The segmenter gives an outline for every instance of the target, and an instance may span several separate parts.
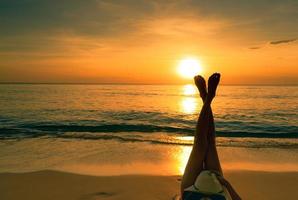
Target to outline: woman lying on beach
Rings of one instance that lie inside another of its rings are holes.
[[[228,181],[224,178],[216,147],[214,119],[211,107],[211,103],[216,94],[216,90],[220,80],[220,73],[215,73],[208,79],[208,93],[206,87],[206,82],[202,76],[198,76],[194,77],[195,83],[198,88],[203,101],[203,105],[197,123],[193,147],[181,182],[181,188],[182,200],[242,200]]]

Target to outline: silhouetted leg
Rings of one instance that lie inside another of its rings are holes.
[[[208,141],[207,137],[209,125],[208,126],[209,120],[210,105],[213,98],[214,97],[210,97],[204,101],[204,103],[200,113],[196,127],[196,131],[194,141],[193,147],[187,164],[185,170],[182,180],[181,185],[181,194],[183,193],[184,189],[194,184],[195,181],[197,177],[204,168],[204,160],[206,156],[208,145]],[[196,76],[194,79],[195,83],[199,89],[201,97],[206,95],[206,84],[204,78],[200,76]]]
[[[183,193],[184,189],[194,184],[195,181],[197,177],[203,169],[203,163],[206,155],[208,142],[207,139],[208,128],[210,107],[211,100],[206,100],[202,108],[197,122],[195,135],[193,147],[183,175],[181,185],[181,194]]]
[[[201,111],[199,117],[197,124],[193,147],[187,164],[185,170],[184,174],[182,178],[181,187],[181,194],[183,194],[184,189],[194,184],[197,177],[204,168],[204,161],[206,157],[208,146],[208,140],[207,136],[210,125],[209,124],[210,120],[209,116],[211,111],[210,105],[215,95],[216,89],[220,79],[220,74],[216,73],[209,78],[208,83],[208,93],[206,97]],[[204,79],[200,76],[195,76],[195,82],[197,86],[205,83]],[[202,88],[198,87],[200,91],[200,89]]]
[[[208,108],[210,109],[209,116],[209,120],[208,137],[207,135],[208,143],[208,147],[206,155],[204,162],[204,169],[206,169],[216,171],[222,174],[222,170],[219,159],[216,147],[215,132],[214,120],[211,106]],[[199,90],[203,103],[206,99],[207,98],[207,94],[206,83],[203,77],[199,76],[195,76],[195,83]],[[219,75],[218,80],[220,77]],[[215,92],[214,95],[215,97]]]
[[[210,106],[209,122],[208,135],[208,148],[205,159],[204,164],[204,168],[209,170],[216,171],[222,175],[224,175],[223,174],[219,158],[217,151],[216,145],[215,132],[214,120],[212,110]]]

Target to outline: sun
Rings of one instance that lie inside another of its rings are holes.
[[[203,73],[202,72],[202,67],[199,60],[192,58],[185,58],[187,59],[182,59],[179,63],[178,67],[178,71],[179,75],[180,75],[185,78],[190,79],[194,77],[195,75]]]

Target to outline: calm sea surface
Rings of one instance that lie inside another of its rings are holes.
[[[187,145],[191,143],[197,116],[202,103],[195,88],[191,85],[177,86],[145,85],[57,85],[1,84],[0,89],[0,139],[5,140],[32,138],[60,138],[72,140],[116,140],[124,142],[145,142],[162,144]],[[254,86],[220,86],[213,104],[219,146],[237,146],[266,147],[271,146],[297,148],[298,128],[298,87]]]
[[[93,175],[142,174],[172,175],[182,174],[191,150],[196,119],[202,103],[198,96],[196,89],[192,85],[178,86],[136,85],[25,85],[1,84],[0,89],[0,172],[24,172],[44,170],[54,170]],[[297,171],[298,162],[298,87],[224,86],[220,86],[216,98],[213,103],[217,134],[217,143],[221,162],[224,170],[292,171]]]

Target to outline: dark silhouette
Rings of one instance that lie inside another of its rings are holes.
[[[206,87],[206,83],[203,77],[198,75],[193,78],[203,100],[203,104],[197,123],[193,147],[181,182],[181,194],[183,200],[197,200],[204,199],[213,200],[241,200],[240,196],[236,192],[228,181],[224,178],[216,147],[214,119],[211,107],[211,103],[216,94],[216,90],[220,80],[220,73],[215,73],[208,79],[208,93]]]

